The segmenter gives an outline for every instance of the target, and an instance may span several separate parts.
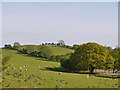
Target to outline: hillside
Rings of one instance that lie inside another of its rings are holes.
[[[51,50],[53,55],[64,55],[69,53],[73,53],[74,51],[74,50],[62,47],[61,47],[47,46],[50,47]],[[35,47],[33,48],[38,51],[40,47],[40,45],[24,45],[20,47],[25,48],[29,46]]]
[[[17,51],[13,50],[6,49],[2,49],[2,53],[3,57],[6,55],[11,55],[11,58],[7,65],[11,65],[3,72],[3,74],[5,78],[3,81],[3,88],[29,88],[27,87],[32,88],[117,88],[118,86],[118,81],[117,79],[105,78],[99,77],[95,77],[93,74],[92,76],[88,74],[84,74],[70,73],[60,71],[63,69],[60,69],[60,63],[58,62],[44,61],[40,60],[40,58],[28,56],[27,54],[22,54]],[[62,74],[60,76],[59,73],[62,72]],[[23,66],[28,65],[25,67]],[[86,77],[90,76],[89,77],[89,78]],[[19,68],[21,67],[22,69]],[[19,71],[22,70],[24,71]]]

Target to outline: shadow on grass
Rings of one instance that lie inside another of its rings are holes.
[[[116,75],[117,76],[107,75],[101,75],[98,73],[90,73],[89,71],[75,72],[71,72],[67,70],[63,69],[65,68],[60,67],[56,67],[50,68],[52,67],[47,67],[44,69],[40,69],[43,70],[50,71],[61,72],[68,73],[81,74],[86,74],[90,76],[88,77],[95,76],[96,77],[109,78],[115,79],[120,78],[120,76]]]
[[[69,71],[61,67],[52,67],[54,68],[50,67],[46,67],[45,69],[41,69],[41,70],[50,71],[62,72],[69,73],[82,74],[87,74],[94,75],[96,73],[93,73],[93,74],[87,71],[79,72],[75,72]]]
[[[50,68],[52,67],[46,67],[45,69],[41,69],[41,70],[50,71],[63,72],[67,72],[68,74],[68,71],[60,67],[56,67]]]
[[[18,52],[20,51],[16,52],[16,54],[20,54],[25,56],[28,57],[32,57],[37,59],[35,60],[45,59],[45,58],[38,56],[34,56],[26,53]]]

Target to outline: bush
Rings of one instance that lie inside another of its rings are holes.
[[[27,50],[23,48],[21,52],[25,54],[27,54]]]
[[[38,56],[38,52],[37,51],[33,51],[30,55],[34,56]]]

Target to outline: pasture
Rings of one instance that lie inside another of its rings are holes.
[[[7,55],[11,55],[11,58],[7,65],[8,65],[8,68],[2,73],[4,77],[3,81],[2,88],[117,88],[118,86],[118,79],[107,78],[97,77],[96,78],[93,74],[92,76],[88,74],[81,74],[73,73],[61,72],[59,68],[60,68],[60,63],[58,62],[44,61],[37,57],[28,56],[27,54],[22,54],[17,51],[13,50],[6,49],[2,49],[2,54],[3,56]],[[56,50],[54,50],[55,48],[53,49],[57,55],[61,53]]]
[[[61,47],[49,46],[47,47],[51,47],[50,48],[52,52],[52,55],[64,55],[69,53],[73,53],[74,51],[74,50],[66,48]],[[21,48],[25,48],[29,46],[31,46],[37,51],[39,51],[40,45],[24,45],[22,46],[21,47]]]

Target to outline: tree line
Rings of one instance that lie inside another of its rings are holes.
[[[32,56],[43,58],[45,58],[45,59],[50,61],[59,62],[67,55],[68,55],[70,54],[62,55],[53,55],[52,52],[51,48],[48,46],[44,44],[40,45],[39,45],[37,49],[33,46],[31,45],[24,46],[20,45],[20,43],[19,42],[15,42],[14,45],[14,46],[9,45],[11,44],[6,45],[8,44],[5,44],[4,48],[16,50],[22,53],[31,55]]]

